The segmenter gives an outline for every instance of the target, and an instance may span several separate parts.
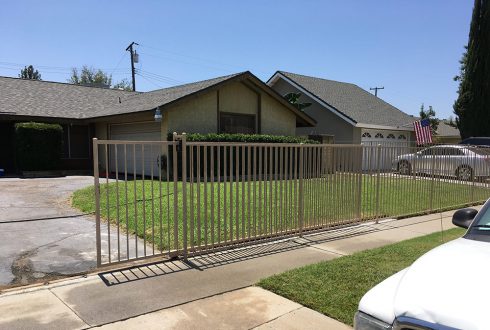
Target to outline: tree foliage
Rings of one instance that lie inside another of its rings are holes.
[[[41,74],[40,74],[37,69],[36,71],[32,65],[28,65],[30,66],[25,66],[24,69],[21,69],[21,73],[19,74],[19,78],[25,79],[36,80],[42,80],[41,78]]]
[[[291,104],[297,108],[298,110],[302,111],[306,108],[312,105],[312,103],[300,103],[300,101],[299,100],[302,95],[301,93],[296,93],[292,92],[285,95],[284,94],[284,99],[285,99]]]
[[[112,88],[117,89],[121,89],[127,91],[132,91],[132,86],[128,79],[122,79],[121,81],[113,85]]]
[[[439,120],[435,117],[436,115],[435,111],[431,105],[426,111],[424,104],[422,104],[420,110],[419,115],[421,119],[429,119],[432,134],[435,135],[437,134],[437,129],[439,124]]]
[[[90,86],[103,87],[110,87],[112,82],[112,76],[107,74],[100,69],[95,69],[91,67],[84,65],[80,71],[76,68],[72,68],[72,73],[70,79],[67,81],[73,84]]]
[[[455,102],[453,108],[456,115],[456,125],[460,131],[462,139],[473,136],[490,136],[490,24],[490,5],[488,0],[475,0],[469,36],[468,44],[461,60],[460,74],[454,78],[459,81],[458,98]]]
[[[131,84],[127,79],[123,79],[112,86],[112,75],[108,74],[102,70],[91,67],[84,65],[80,70],[76,68],[72,68],[72,73],[70,78],[68,82],[73,84],[89,86],[96,87],[103,87],[107,88],[120,89],[128,91],[132,91]]]

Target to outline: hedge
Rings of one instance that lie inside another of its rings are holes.
[[[294,143],[317,144],[320,142],[308,139],[294,136],[279,136],[275,135],[255,134],[222,134],[212,133],[206,134],[192,133],[187,135],[187,142],[230,142],[253,143]],[[168,140],[172,140],[174,136],[170,133],[168,136]]]
[[[63,128],[58,124],[51,124],[30,122],[20,123],[15,124],[15,142],[17,163],[20,170],[51,170],[58,169],[62,151],[62,138]]]
[[[258,169],[261,165],[260,172],[267,175],[275,174],[276,168],[279,174],[281,170],[278,166],[278,154],[274,153],[270,154],[271,150],[260,149],[256,151],[255,158],[245,146],[242,153],[241,147],[234,147],[233,165],[230,169],[229,154],[229,149],[227,157],[227,175],[235,176],[237,172],[241,175],[251,175],[248,171],[246,166],[242,169],[242,160],[248,165],[249,159],[253,167],[254,162]],[[230,142],[253,143],[285,143],[296,144],[300,143],[311,144],[317,144],[319,142],[302,138],[290,136],[232,134],[203,134],[193,133],[187,135],[187,142]],[[216,149],[212,161],[210,147],[201,146],[193,148],[194,176],[200,175],[204,177],[204,159],[201,157],[201,167],[199,168],[196,163],[197,155],[197,150],[199,149],[203,158],[204,148],[208,148],[208,154],[207,175],[211,177],[211,160],[214,164],[214,175],[224,175],[225,164],[224,155],[224,149],[222,149],[219,158]],[[161,163],[162,169],[166,169],[168,160],[170,169],[169,178],[173,178],[173,149],[169,148],[168,153],[168,157],[162,156]],[[182,166],[182,151],[178,148],[177,153],[178,157],[177,162],[179,177],[181,176]],[[297,161],[296,156],[292,150],[285,151],[283,156],[292,158],[292,162],[297,165]],[[190,151],[188,146],[187,153],[187,176],[191,175],[189,170],[191,159]],[[260,152],[264,160],[268,151],[268,164],[258,164]],[[168,134],[168,140],[173,140],[172,134]],[[271,163],[273,164],[272,168],[268,167]],[[220,170],[218,174],[218,163]],[[237,148],[239,149],[238,155],[237,152]]]

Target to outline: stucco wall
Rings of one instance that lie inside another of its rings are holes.
[[[360,130],[330,111],[326,109],[315,101],[307,96],[303,94],[300,99],[300,103],[309,102],[313,104],[306,108],[305,112],[317,121],[316,127],[296,128],[296,135],[301,136],[326,134],[334,136],[335,143],[360,143]],[[271,87],[282,95],[292,92],[301,92],[283,80],[280,79]]]
[[[237,82],[235,83],[229,84],[222,87],[219,92],[220,99],[220,103],[219,107],[221,112],[226,112],[248,114],[252,114],[256,115],[258,110],[258,97],[257,93],[242,83]]]
[[[216,91],[211,91],[208,93],[195,97],[171,107],[166,107],[163,113],[164,117],[167,121],[165,124],[167,126],[166,131],[171,133],[174,132],[180,133],[184,132],[189,133],[213,133],[217,132],[217,95]]]
[[[262,134],[283,135],[294,136],[296,133],[296,118],[295,114],[287,109],[275,99],[267,94],[263,93],[261,100],[261,112]]]
[[[259,105],[259,99],[261,103],[260,111],[261,115],[261,128],[256,127],[256,131],[265,134],[288,135],[295,135],[296,121],[295,115],[288,109],[268,94],[258,89],[253,89],[240,82],[236,82],[225,85],[219,89],[219,93],[215,90],[178,104],[174,106],[168,107],[164,110],[164,120],[162,123],[162,136],[167,134],[163,132],[194,133],[218,133],[218,110],[224,112],[256,115],[256,125],[258,125]]]

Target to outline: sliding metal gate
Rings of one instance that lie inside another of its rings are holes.
[[[416,175],[415,171],[401,174],[395,162],[393,169],[386,166],[387,160],[396,160],[400,155],[418,151],[418,149],[408,150],[405,145],[388,147],[353,145],[339,145],[187,142],[185,135],[174,134],[174,141],[131,141],[93,140],[94,161],[97,256],[98,266],[159,256],[181,256],[185,258],[195,254],[268,238],[302,235],[303,232],[386,217],[419,213],[483,200],[489,197],[487,183],[449,179],[444,177]],[[432,166],[443,168],[449,164],[437,159]]]

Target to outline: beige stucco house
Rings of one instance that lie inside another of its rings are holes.
[[[307,127],[314,126],[315,122],[310,116],[291,105],[279,94],[248,71],[231,75],[148,92],[132,92],[42,81],[25,80],[16,78],[0,77],[0,140],[4,144],[0,158],[0,167],[15,172],[13,140],[13,126],[14,122],[29,121],[54,122],[63,124],[65,137],[64,141],[63,164],[66,169],[90,169],[92,161],[91,140],[94,136],[100,139],[145,141],[166,140],[171,132],[204,133],[229,133],[295,135],[297,127]],[[162,120],[158,122],[154,119],[157,107],[163,115]]]

